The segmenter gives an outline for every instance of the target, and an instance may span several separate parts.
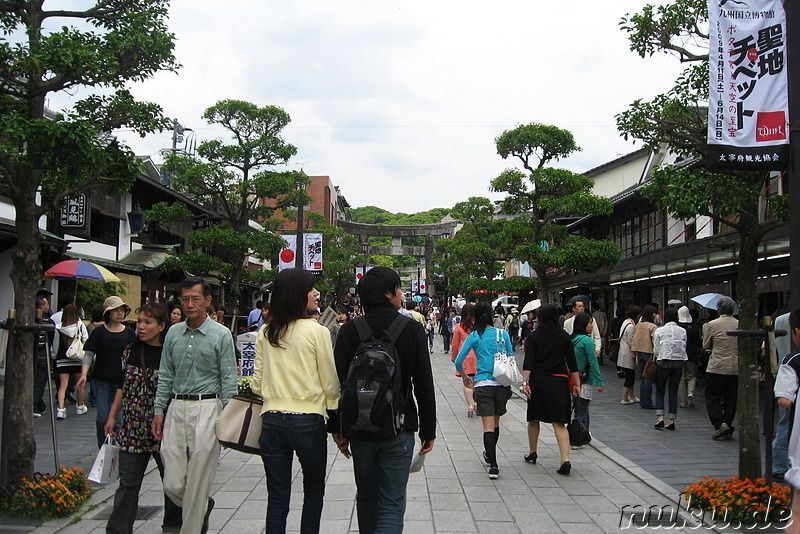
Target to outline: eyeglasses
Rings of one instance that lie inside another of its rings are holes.
[[[179,298],[182,303],[186,303],[190,302],[194,304],[198,304],[204,300],[204,297],[197,296],[187,297],[183,296]]]

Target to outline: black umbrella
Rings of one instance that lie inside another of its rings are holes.
[[[590,302],[589,301],[589,297],[585,295],[577,295],[570,298],[567,303],[567,306],[572,307],[572,305],[573,307],[575,302],[580,301],[586,303]]]

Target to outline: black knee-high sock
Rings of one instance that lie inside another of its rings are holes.
[[[490,466],[497,467],[496,450],[496,445],[497,441],[495,432],[484,432],[483,436],[484,446]]]
[[[496,427],[494,431],[495,439],[495,443],[499,443],[500,427],[498,427],[500,426]]]

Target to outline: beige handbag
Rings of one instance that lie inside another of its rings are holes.
[[[215,427],[217,439],[222,446],[245,453],[254,454],[260,454],[259,439],[262,428],[262,420],[260,416],[261,409],[263,404],[261,400],[242,396],[234,396],[227,404],[216,420]]]

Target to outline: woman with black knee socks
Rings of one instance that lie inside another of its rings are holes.
[[[477,403],[476,414],[481,417],[483,426],[484,460],[489,466],[488,475],[490,479],[498,479],[499,469],[496,453],[500,430],[499,425],[500,417],[506,413],[506,404],[511,395],[510,387],[501,385],[493,377],[494,356],[500,346],[504,347],[508,354],[513,355],[513,346],[507,331],[492,326],[493,319],[491,305],[485,302],[476,304],[474,329],[463,343],[455,361],[456,370],[460,373],[465,387],[474,389],[473,400]],[[464,371],[463,364],[472,349],[476,353],[476,374],[472,377]]]

